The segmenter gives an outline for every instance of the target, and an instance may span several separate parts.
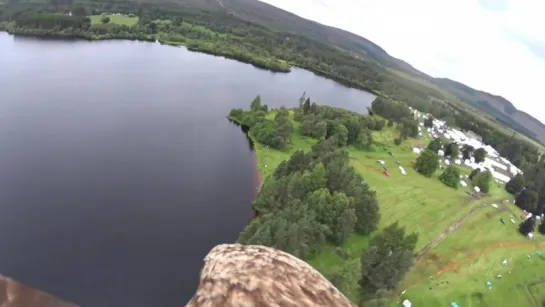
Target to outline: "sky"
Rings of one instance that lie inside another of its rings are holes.
[[[545,1],[540,0],[341,0],[261,0],[311,20],[352,32],[368,39],[382,47],[391,55],[409,63],[414,67],[434,77],[446,77],[463,83],[476,89],[483,90],[508,99],[518,108],[545,122],[545,104],[543,97],[545,81]]]

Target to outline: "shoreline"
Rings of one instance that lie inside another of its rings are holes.
[[[251,206],[252,212],[251,219],[257,218],[261,215],[255,208],[253,204],[257,198],[261,190],[264,181],[263,178],[263,172],[259,169],[259,165],[256,151],[252,143],[255,142],[249,132],[249,129],[236,119],[229,116],[226,116],[228,120],[236,125],[240,128],[242,133],[248,138],[249,142],[251,142],[250,147],[253,153],[253,162],[252,160],[254,171],[253,169],[254,177],[254,186],[253,184],[254,191],[253,200]]]
[[[259,61],[261,59],[254,59],[243,57],[245,56],[230,53],[218,52],[198,46],[193,46],[189,43],[169,41],[159,38],[160,35],[156,35],[137,37],[125,37],[121,36],[115,37],[90,37],[81,35],[69,34],[64,35],[57,33],[23,33],[8,31],[10,30],[0,28],[0,32],[5,32],[13,36],[40,38],[48,39],[69,40],[79,40],[91,42],[96,41],[122,40],[157,43],[167,46],[176,47],[182,47],[191,52],[201,53],[213,56],[220,57],[251,65],[255,68],[270,71],[276,73],[289,73],[293,65],[289,64],[285,67],[273,66],[268,65]]]
[[[162,45],[176,47],[185,47],[188,51],[201,53],[224,58],[251,65],[258,69],[266,70],[276,73],[290,73],[293,67],[306,70],[316,75],[327,79],[346,87],[364,91],[374,96],[388,98],[386,95],[377,90],[359,83],[355,82],[336,76],[332,75],[314,68],[296,63],[290,63],[285,61],[288,65],[287,67],[269,66],[254,59],[247,59],[242,56],[212,51],[201,47],[191,46],[191,43],[170,41],[162,39],[158,35],[154,35],[143,37],[94,37],[80,36],[71,34],[47,33],[37,34],[39,33],[18,33],[5,28],[0,28],[0,32],[5,32],[13,36],[32,37],[49,39],[70,40],[81,40],[90,42],[95,41],[120,40],[137,41],[158,43]],[[276,61],[283,61],[279,59],[273,59]]]

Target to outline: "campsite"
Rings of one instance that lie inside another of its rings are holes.
[[[416,248],[418,255],[412,268],[389,301],[391,306],[400,306],[404,300],[409,300],[413,306],[451,306],[452,302],[460,306],[538,306],[545,298],[545,293],[539,290],[545,283],[538,272],[545,270],[545,258],[535,255],[539,249],[545,250],[545,236],[538,234],[531,241],[517,232],[520,221],[520,209],[513,205],[513,197],[502,187],[492,183],[488,194],[475,193],[471,184],[460,185],[456,189],[445,186],[438,178],[441,173],[440,168],[429,178],[419,174],[411,167],[418,155],[413,151],[414,147],[425,148],[432,138],[426,131],[421,138],[408,140],[399,146],[393,144],[398,131],[386,126],[382,131],[373,131],[373,147],[369,150],[362,150],[348,146],[350,162],[362,175],[371,188],[376,191],[381,211],[380,229],[396,221],[406,227],[407,232],[417,232],[419,236]],[[354,302],[359,299],[358,284],[361,252],[368,246],[369,236],[352,234],[341,247],[330,245],[308,262],[326,276],[342,273],[345,279],[338,288]],[[317,140],[301,136],[297,132],[300,123],[294,121],[295,131],[292,136],[292,147],[284,152],[254,142],[258,166],[264,177],[270,176],[278,164],[289,157],[297,149],[309,150]],[[472,170],[460,165],[461,181],[466,179]],[[267,113],[267,118],[274,118],[275,111]],[[346,257],[339,257],[339,249],[343,251]],[[501,265],[504,259],[508,259],[508,266]],[[486,284],[489,281],[493,284],[489,290]],[[500,217],[508,223],[501,224]],[[405,174],[398,167],[403,167]],[[496,278],[501,273],[502,279]],[[386,176],[385,167],[389,170]],[[511,222],[514,216],[516,223]]]

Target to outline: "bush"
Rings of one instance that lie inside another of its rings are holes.
[[[535,219],[533,218],[529,218],[522,223],[520,224],[519,229],[520,233],[526,236],[527,235],[535,230]]]
[[[475,162],[478,163],[483,162],[485,160],[487,152],[486,151],[484,148],[478,148],[474,153]]]
[[[242,109],[238,108],[235,108],[231,110],[229,114],[229,118],[230,117],[234,118],[238,120],[242,119],[240,117],[243,115],[244,111]]]
[[[106,24],[110,22],[110,17],[108,16],[104,16],[101,18],[101,22],[104,24]]]
[[[374,129],[377,131],[381,131],[385,126],[386,124],[385,120],[381,120],[383,119],[376,121]]]
[[[522,209],[523,209],[529,212],[535,212],[537,208],[538,200],[538,196],[537,192],[528,189],[524,189],[516,198],[516,205]]]
[[[424,120],[424,126],[430,128],[434,127],[433,126],[433,120],[434,122],[433,118],[428,118]]]
[[[415,168],[418,172],[427,177],[431,177],[437,169],[439,165],[438,157],[437,153],[427,149],[416,159]]]
[[[457,167],[451,165],[451,166],[447,167],[440,176],[439,179],[446,185],[453,188],[457,188],[459,182],[460,172]]]
[[[434,139],[434,140],[430,142],[427,148],[432,151],[436,153],[442,148],[442,143],[440,139]]]
[[[518,174],[508,182],[505,187],[506,191],[510,193],[511,194],[516,195],[522,191],[524,189],[525,185],[525,180],[523,175],[522,174]]]
[[[394,144],[397,146],[401,145],[402,141],[403,142],[402,138],[399,137],[394,139]]]
[[[479,168],[474,169],[471,173],[470,172],[469,179],[472,180],[481,172]]]
[[[490,181],[492,177],[491,173],[488,171],[483,171],[485,172],[480,172],[476,175],[473,177],[472,182],[473,186],[478,186],[480,189],[482,193],[488,193],[489,191],[490,185]]]
[[[539,231],[541,234],[545,235],[545,221],[542,221],[539,227]]]

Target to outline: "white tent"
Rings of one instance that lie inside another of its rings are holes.
[[[421,151],[422,150],[416,147],[413,147],[413,152],[417,154],[419,154]]]
[[[445,160],[445,164],[448,165],[450,165],[450,161],[449,160]]]
[[[466,187],[467,187],[467,183],[466,182],[462,180],[463,181],[460,181],[461,186]]]
[[[412,305],[412,303],[408,300],[404,300],[402,304],[403,306],[404,307],[411,307]]]
[[[455,162],[456,164],[460,165],[461,164],[461,160],[460,159],[456,159]]]
[[[475,192],[479,192],[482,190],[477,186],[474,187]]]
[[[534,235],[533,233],[528,233],[527,237],[529,238],[527,239],[532,239]]]
[[[439,150],[438,153],[439,156],[444,156],[444,154],[445,154],[443,150]]]

